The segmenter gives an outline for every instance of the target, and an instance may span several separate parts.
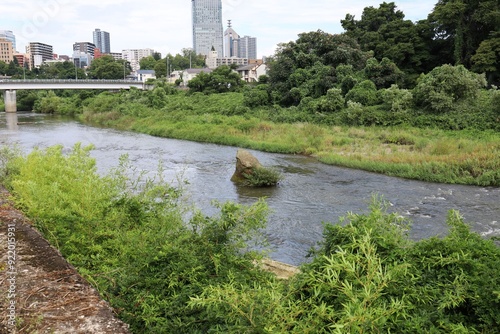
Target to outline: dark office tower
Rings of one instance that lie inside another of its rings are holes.
[[[93,33],[93,43],[95,47],[99,49],[101,53],[106,54],[107,54],[111,53],[110,42],[110,34],[107,32],[99,30],[101,29],[96,29]]]

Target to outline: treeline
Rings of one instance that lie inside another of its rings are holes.
[[[322,242],[312,251],[309,263],[302,265],[300,273],[285,282],[257,266],[262,256],[250,245],[259,244],[258,250],[266,246],[259,231],[265,226],[267,207],[262,200],[247,208],[233,203],[217,204],[220,213],[209,218],[182,205],[182,190],[163,181],[161,165],[155,178],[132,178],[127,160],[123,158],[119,166],[107,175],[99,176],[88,149],[77,145],[66,155],[61,146],[37,150],[23,157],[5,150],[1,152],[1,182],[9,188],[16,202],[45,236],[113,306],[120,317],[130,325],[133,333],[489,333],[497,333],[500,325],[500,249],[493,242],[471,232],[457,212],[450,212],[448,219],[450,233],[444,237],[434,237],[416,242],[410,240],[407,234],[409,224],[396,213],[388,214],[383,200],[374,198],[368,214],[349,214],[334,224],[325,224]],[[19,323],[25,327],[30,324],[19,318]]]

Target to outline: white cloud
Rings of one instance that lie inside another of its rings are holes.
[[[140,2],[136,0],[88,0],[81,2],[66,0],[1,0],[0,11],[2,18],[0,29],[13,30],[16,36],[19,51],[24,51],[24,47],[28,42],[35,41],[46,43],[54,46],[54,53],[71,54],[73,42],[92,41],[92,30],[99,28],[110,33],[112,51],[119,52],[123,49],[138,48],[151,48],[163,53],[169,52],[174,54],[180,52],[182,48],[191,46],[191,2],[175,0],[153,0]],[[258,38],[258,55],[269,55],[274,52],[278,43],[296,40],[298,33],[312,31],[320,29],[332,33],[342,33],[340,21],[348,13],[355,15],[359,19],[363,9],[368,6],[378,7],[382,1],[364,0],[339,1],[321,0],[306,2],[298,0],[251,1],[245,0],[223,0],[223,21],[231,19],[235,30],[241,35],[249,35]],[[437,0],[422,0],[418,2],[407,0],[396,2],[398,9],[402,10],[408,19],[414,20],[425,19]]]

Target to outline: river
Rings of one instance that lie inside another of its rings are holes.
[[[416,240],[446,233],[448,229],[445,222],[448,210],[457,209],[475,231],[486,237],[500,236],[500,188],[439,184],[402,179],[351,169],[325,165],[309,157],[267,153],[250,150],[264,166],[275,167],[284,174],[284,179],[277,187],[256,189],[237,186],[229,180],[234,171],[237,148],[233,147],[154,137],[142,134],[87,126],[69,118],[29,113],[6,114],[0,112],[0,145],[17,145],[27,152],[36,147],[42,148],[62,143],[68,150],[76,143],[92,144],[96,147],[91,153],[96,159],[99,171],[103,173],[116,166],[121,155],[128,154],[133,166],[141,170],[156,172],[160,160],[166,170],[166,177],[174,182],[180,177],[188,181],[186,190],[189,197],[198,208],[209,215],[217,212],[211,205],[212,200],[233,201],[243,204],[250,204],[265,196],[272,212],[265,233],[272,247],[270,258],[297,266],[305,261],[308,250],[322,240],[323,222],[337,223],[339,218],[349,212],[359,213],[366,212],[373,194],[382,195],[390,204],[390,210],[412,220],[411,238]]]

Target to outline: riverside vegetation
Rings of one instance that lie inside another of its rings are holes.
[[[182,181],[176,188],[162,180],[161,164],[157,176],[148,178],[140,174],[133,178],[126,156],[107,176],[96,173],[95,161],[89,155],[91,148],[78,145],[65,155],[60,145],[22,155],[4,149],[1,154],[1,181],[11,191],[14,200],[45,236],[113,306],[120,317],[130,325],[133,333],[488,333],[496,333],[500,325],[500,247],[470,231],[457,212],[449,212],[450,233],[442,238],[435,237],[415,242],[407,237],[409,223],[396,214],[386,212],[384,200],[375,196],[368,214],[347,214],[335,224],[325,223],[324,239],[311,253],[311,261],[301,266],[301,272],[287,280],[281,280],[255,265],[265,253],[256,252],[251,245],[266,245],[259,231],[265,226],[267,207],[263,200],[247,207],[232,203],[215,203],[220,210],[218,215],[207,217],[185,205],[182,199]]]

